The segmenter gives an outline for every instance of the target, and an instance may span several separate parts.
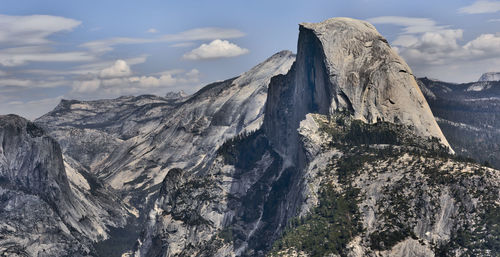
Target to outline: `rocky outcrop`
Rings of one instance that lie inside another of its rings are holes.
[[[395,52],[371,24],[363,21],[346,18],[333,18],[320,23],[304,23],[300,25],[297,60],[288,74],[275,77],[271,82],[267,101],[264,128],[278,151],[292,160],[297,158],[293,155],[297,150],[298,143],[296,130],[307,113],[333,114],[338,111],[348,112],[356,118],[368,123],[375,123],[379,121],[386,121],[410,126],[420,136],[438,138],[444,146],[449,146],[434,118],[430,109],[415,80],[409,67]]]
[[[500,81],[500,72],[488,72],[483,74],[482,74],[478,81],[480,82],[489,81]]]
[[[103,186],[96,181],[89,181],[84,175],[83,171],[65,168],[67,164],[63,159],[61,148],[57,142],[46,134],[43,129],[33,123],[14,115],[0,116],[0,201],[1,209],[0,230],[0,252],[7,253],[11,256],[62,256],[66,255],[79,256],[86,256],[94,253],[93,242],[108,238],[107,226],[124,226],[126,213],[116,197]]]
[[[189,95],[187,94],[182,90],[181,91],[175,92],[169,92],[165,95],[165,99],[173,101],[181,101],[186,99]]]
[[[495,224],[490,230],[485,228],[492,225],[499,216],[500,171],[458,159],[451,155],[446,156],[444,152],[432,150],[431,145],[422,145],[426,140],[422,138],[412,143],[412,138],[418,137],[410,130],[405,130],[401,127],[388,124],[362,124],[348,116],[338,115],[332,117],[310,113],[300,125],[300,137],[310,161],[305,169],[303,178],[307,186],[303,192],[305,201],[299,218],[292,221],[280,240],[274,243],[270,256],[291,256],[301,250],[301,256],[459,256],[465,255],[494,256],[498,248],[498,238],[500,232]],[[381,131],[393,132],[392,136],[382,136]]]

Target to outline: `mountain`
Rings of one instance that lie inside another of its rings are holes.
[[[287,74],[273,77],[270,82],[262,128],[252,133],[239,136],[221,146],[211,162],[194,173],[176,169],[169,171],[163,182],[145,233],[141,238],[135,256],[261,256],[265,255],[318,256],[337,254],[348,256],[432,256],[443,253],[452,255],[470,251],[487,255],[496,252],[498,244],[498,203],[479,197],[486,194],[493,199],[498,199],[499,172],[454,157],[407,65],[390,48],[387,43],[369,23],[345,18],[336,18],[317,24],[303,24],[300,28],[297,59]],[[486,224],[497,226],[490,231],[481,230]]]
[[[500,72],[487,72],[489,73],[484,73],[479,79],[478,81],[480,82],[489,81],[500,81]]]
[[[371,24],[346,18],[337,18],[316,24],[305,23],[300,25],[297,61],[286,76],[274,78],[271,83],[267,102],[264,129],[274,145],[284,148],[277,150],[290,158],[289,152],[296,152],[297,129],[307,113],[316,113],[329,115],[339,111],[345,111],[351,114],[354,118],[370,124],[383,121],[412,126],[412,130],[422,137],[435,137],[448,147],[446,139],[437,124],[407,64],[390,47],[386,41]]]
[[[92,243],[108,238],[108,226],[114,227],[123,226],[127,214],[126,210],[114,193],[101,183],[83,170],[71,168],[68,163],[72,161],[63,159],[60,145],[45,133],[45,131],[35,124],[15,115],[0,116],[0,202],[1,207],[0,232],[0,252],[9,256],[87,256],[96,254]]]
[[[51,256],[284,256],[493,256],[500,251],[500,172],[455,155],[434,117],[425,98],[440,97],[440,92],[417,83],[410,69],[370,23],[347,18],[333,18],[320,23],[300,24],[297,56],[288,51],[279,52],[240,76],[208,85],[190,96],[173,93],[164,97],[148,95],[89,101],[64,100],[53,110],[30,124],[59,150],[48,159],[60,165],[49,170],[67,179],[57,180],[58,188],[64,188],[65,204],[53,205],[50,191],[42,190],[37,193],[53,212],[76,213],[71,216],[49,216],[75,228],[71,234],[77,242],[61,231],[60,245],[52,247]],[[82,209],[89,212],[86,216],[104,231],[102,238],[88,232],[85,226],[71,221]],[[21,238],[38,238],[39,232],[25,229],[22,236],[14,237],[6,229],[1,236],[10,240]],[[19,163],[21,153],[28,153],[36,148],[27,147],[3,158],[5,163]],[[24,126],[13,130],[22,135],[20,142],[33,142]],[[1,218],[19,227],[27,225],[18,219]],[[17,183],[4,179],[0,189],[13,187]],[[10,176],[23,178],[26,169],[20,168]],[[102,210],[101,219],[92,218],[92,211]],[[52,222],[39,222],[41,228],[51,228]],[[92,189],[94,182],[101,185],[99,195]],[[113,209],[116,222],[105,215]],[[86,209],[78,207],[88,202],[94,204]],[[45,181],[37,177],[28,181]],[[0,133],[11,130],[0,127]],[[41,245],[32,239],[32,246]],[[30,255],[42,254],[33,250]]]
[[[191,169],[208,159],[222,143],[244,131],[256,130],[262,122],[263,106],[266,98],[267,84],[272,76],[287,71],[294,59],[292,52],[283,51],[273,56],[239,77],[209,85],[187,99],[182,100],[147,95],[136,97],[123,97],[112,100],[102,100],[87,102],[63,100],[54,110],[35,121],[47,129],[63,146],[64,152],[90,169],[91,173],[95,174],[113,187],[128,192],[143,192],[148,193],[149,189],[159,185],[168,171],[173,168]]]
[[[164,98],[169,99],[167,100],[181,101],[187,98],[189,95],[185,93],[185,92],[181,90],[182,91],[174,92],[168,92],[165,96]]]
[[[190,97],[181,99],[176,99],[147,95],[136,97],[121,97],[117,99],[90,101],[63,100],[54,110],[36,120],[36,123],[45,128],[62,146],[64,155],[74,160],[95,176],[116,190],[126,202],[135,208],[134,212],[138,219],[131,221],[131,227],[141,226],[150,213],[151,206],[169,170],[180,168],[192,174],[211,161],[217,150],[224,142],[242,133],[246,133],[256,130],[261,126],[269,81],[275,75],[287,72],[296,57],[290,51],[282,51],[238,77],[208,85]],[[117,235],[122,243],[127,238],[137,238],[140,230],[128,231]]]
[[[469,157],[493,167],[500,169],[500,81],[490,81],[466,83],[462,84],[450,83],[424,78],[420,78],[419,84],[440,126],[453,148],[458,154]]]

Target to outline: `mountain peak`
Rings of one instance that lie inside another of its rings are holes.
[[[500,72],[488,72],[483,74],[482,75],[478,80],[479,82],[488,81],[500,81]]]
[[[360,33],[358,32],[367,33],[374,33],[379,34],[378,33],[375,27],[371,24],[365,21],[351,18],[343,17],[338,17],[334,18],[331,18],[319,23],[299,23],[300,27],[310,29],[320,33],[323,32],[327,33],[335,30],[339,30],[339,28],[353,32]]]
[[[185,98],[189,95],[182,90],[176,92],[172,91],[166,93],[165,98],[169,100],[177,100]]]
[[[431,111],[412,74],[411,70],[404,60],[390,47],[386,39],[380,35],[373,25],[365,21],[348,18],[332,18],[319,23],[301,23],[296,62],[288,74],[274,78],[270,83],[264,127],[274,144],[282,147],[279,151],[285,154],[294,152],[294,145],[297,128],[307,113],[316,113],[330,115],[338,111],[347,111],[356,119],[369,123],[375,123],[379,121],[386,121],[408,126],[419,136],[427,138],[432,137],[438,138],[442,144],[449,147],[448,143],[437,124]]]

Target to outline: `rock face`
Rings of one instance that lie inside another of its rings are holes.
[[[159,97],[155,96],[123,97],[111,100],[85,101],[63,100],[54,110],[35,121],[61,143],[64,155],[87,169],[91,173],[120,192],[125,201],[137,209],[137,225],[143,227],[144,221],[154,212],[150,211],[160,188],[165,187],[164,192],[173,193],[172,189],[162,183],[171,169],[181,169],[183,174],[188,177],[197,177],[213,162],[218,148],[226,141],[240,134],[257,130],[262,124],[268,84],[272,76],[287,73],[296,56],[287,50],[276,54],[260,64],[238,77],[209,85],[189,97]],[[170,249],[175,249],[177,244],[183,247],[191,241],[184,239],[172,243]],[[179,229],[179,238],[188,237],[183,231]],[[180,207],[186,205],[178,205],[177,213],[182,213]],[[157,249],[142,250],[152,252]]]
[[[61,208],[70,213],[81,209],[77,203],[91,198],[99,210],[109,210],[93,192],[94,184],[100,181],[113,187],[101,195],[111,195],[117,190],[123,202],[117,200],[119,210],[127,208],[136,216],[126,227],[101,233],[112,237],[104,241],[86,230],[86,226],[70,223],[77,232],[71,233],[80,244],[70,244],[66,238],[58,241],[66,245],[82,245],[84,254],[99,256],[183,256],[397,256],[471,255],[491,256],[498,251],[499,190],[499,171],[461,160],[454,157],[408,67],[371,25],[365,22],[338,17],[319,24],[301,24],[297,57],[288,51],[280,52],[238,77],[211,84],[192,95],[170,94],[165,98],[150,95],[95,101],[63,100],[56,109],[37,120],[61,145],[66,175],[61,181],[74,207],[46,207],[53,210]],[[125,222],[112,224],[107,217],[94,225],[123,227]],[[5,163],[23,160],[18,153],[9,156]],[[136,243],[115,249],[131,239]],[[115,214],[124,221],[126,211]],[[21,142],[31,142],[26,133]],[[91,240],[100,242],[92,249]],[[25,232],[25,237],[39,234]],[[140,228],[140,234],[129,227]],[[49,190],[40,195],[51,195]]]
[[[165,95],[165,99],[171,100],[178,101],[182,100],[188,97],[189,95],[185,93],[185,92],[181,90],[182,91],[174,92],[169,92]]]
[[[420,136],[438,138],[442,144],[449,146],[434,118],[407,64],[390,47],[387,42],[372,25],[366,22],[347,18],[333,18],[317,24],[305,23],[300,25],[297,60],[288,74],[274,78],[271,83],[267,102],[264,128],[278,151],[286,155],[296,152],[296,131],[300,121],[304,119],[307,113],[331,114],[337,111],[345,111],[350,113],[356,118],[368,123],[374,123],[378,121],[387,121],[410,126]]]
[[[93,241],[106,239],[108,235],[106,226],[122,226],[125,222],[126,213],[116,197],[104,187],[97,182],[91,183],[84,177],[86,174],[71,168],[64,168],[68,165],[63,160],[60,145],[45,133],[39,126],[15,115],[0,116],[0,203],[1,207],[0,232],[0,252],[6,253],[10,256],[61,256],[65,255],[80,256],[96,254],[92,246]]]
[[[154,256],[160,254],[171,256],[199,255],[204,256],[264,256],[272,247],[272,241],[281,242],[282,231],[299,214],[307,219],[321,202],[321,194],[329,184],[338,185],[337,189],[346,202],[355,202],[358,196],[352,193],[365,187],[380,188],[382,184],[370,183],[369,174],[362,175],[360,184],[336,179],[344,173],[347,166],[339,161],[344,156],[350,156],[350,162],[363,163],[355,158],[365,151],[368,155],[375,154],[385,143],[402,147],[394,156],[413,151],[446,154],[449,148],[432,114],[409,69],[387,44],[371,25],[350,19],[333,19],[317,25],[302,25],[296,62],[286,75],[277,75],[271,79],[265,111],[265,120],[262,129],[249,135],[238,137],[221,146],[209,165],[200,168],[196,175],[176,170],[165,178],[160,195],[152,209],[149,226],[135,256]],[[355,225],[344,232],[345,243],[333,243],[340,249],[346,249],[348,242],[353,250],[341,250],[343,255],[374,256],[378,253],[382,255],[417,256],[435,254],[431,246],[423,247],[412,238],[410,232],[418,222],[429,224],[425,215],[416,220],[402,219],[395,228],[385,228],[393,221],[386,221],[382,214],[386,211],[397,216],[400,209],[390,209],[385,205],[374,211],[366,210],[367,222],[385,231],[380,240],[372,244],[370,238],[379,236],[374,231],[361,235],[359,240],[351,236],[369,225]],[[310,117],[308,113],[324,114],[324,120],[331,120],[343,124],[345,131],[325,136],[323,129],[332,133],[326,125]],[[389,193],[376,191],[367,198],[359,196],[360,202],[375,197],[386,204]],[[352,73],[363,78],[373,91],[363,91],[361,82],[355,83],[346,74]],[[423,197],[420,191],[397,200],[417,204]],[[494,173],[485,187],[498,192],[498,174]],[[361,143],[373,145],[374,153],[365,149],[355,153],[348,151]],[[402,163],[390,168],[382,178],[386,179],[406,165]],[[280,253],[297,252],[301,249],[290,246]],[[454,164],[457,170],[472,170],[466,165]],[[305,241],[319,230],[291,242]],[[391,238],[395,235],[405,241],[396,245]],[[353,213],[365,212],[356,205],[351,207]],[[466,197],[449,201],[467,203]],[[419,183],[426,175],[415,179],[411,183]],[[335,118],[339,112],[350,118]],[[326,216],[338,218],[339,213],[334,212]],[[320,234],[319,240],[324,242],[327,235]],[[463,228],[461,223],[452,227],[456,230]],[[315,224],[314,228],[328,226],[322,223]],[[421,165],[432,167],[433,160]],[[436,212],[440,207],[427,205]],[[333,147],[335,141],[343,147]],[[438,244],[446,244],[448,239],[444,239]],[[340,228],[332,227],[329,231],[336,231]],[[415,156],[415,165],[421,161]],[[437,166],[444,166],[446,162],[440,162]],[[483,203],[491,207],[493,202]],[[353,190],[344,191],[345,186]],[[336,253],[333,249],[325,253]],[[306,256],[315,252],[304,252]],[[331,240],[339,239],[332,235]],[[357,55],[349,57],[349,53]]]
[[[478,81],[480,82],[487,81],[500,81],[500,72],[487,72],[489,73],[484,73],[479,79]]]
[[[450,155],[446,156],[444,147],[437,151],[432,149],[435,140],[424,146],[425,139],[421,138],[415,141],[415,133],[400,126],[388,123],[365,124],[342,114],[330,115],[308,114],[299,126],[300,137],[309,160],[304,172],[303,178],[306,185],[303,190],[304,201],[298,218],[289,223],[289,228],[274,244],[270,256],[285,256],[289,253],[301,251],[301,256],[457,256],[465,255],[494,256],[498,250],[500,231],[495,224],[491,229],[482,230],[485,225],[499,222],[494,220],[500,218],[499,210],[500,171],[456,159]]]
[[[227,140],[245,131],[253,131],[259,128],[262,123],[269,79],[278,74],[286,73],[295,59],[294,55],[287,50],[274,55],[265,61],[238,77],[221,82],[214,83],[207,86],[188,98],[165,98],[154,96],[122,97],[117,99],[85,102],[81,101],[62,101],[55,110],[39,118],[36,122],[47,129],[52,136],[61,142],[65,154],[87,167],[91,172],[116,189],[138,200],[134,205],[143,207],[144,198],[157,190],[168,171],[173,168],[188,170],[207,163],[213,156],[217,148]]]

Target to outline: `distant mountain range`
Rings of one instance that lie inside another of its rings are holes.
[[[500,169],[500,81],[484,81],[460,84],[450,83],[423,78],[419,80],[419,84],[435,116],[437,121],[450,143],[452,147],[458,154],[472,158],[479,162]]]
[[[500,72],[487,72],[489,73],[484,73],[479,79],[478,81],[480,82],[487,81],[500,81]]]
[[[192,95],[172,92],[164,97],[150,95],[91,101],[63,100],[54,110],[31,122],[14,115],[0,116],[0,255],[11,256],[331,256],[495,256],[500,250],[500,171],[487,166],[500,167],[499,135],[500,82],[483,81],[464,84],[455,84],[414,77],[410,68],[370,23],[349,18],[333,18],[320,23],[300,24],[297,56],[288,51],[279,52],[240,76],[208,85]]]

